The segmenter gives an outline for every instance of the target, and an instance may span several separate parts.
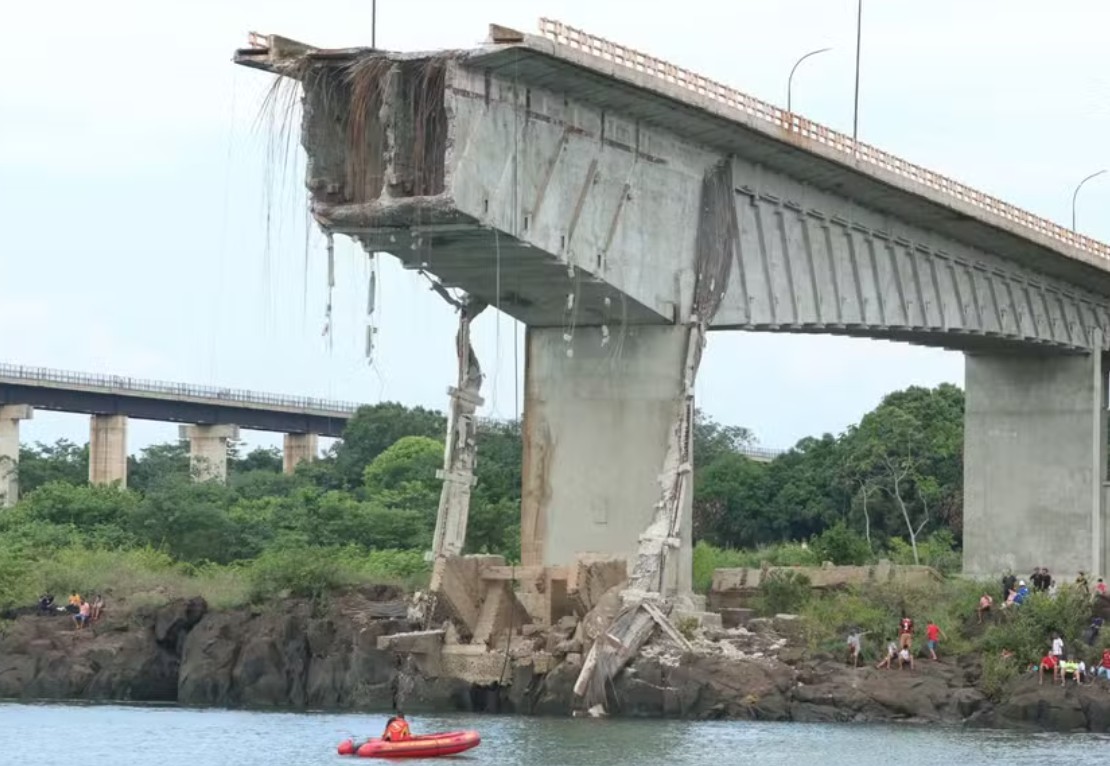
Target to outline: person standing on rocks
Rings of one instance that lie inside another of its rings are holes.
[[[1062,638],[1059,633],[1054,632],[1051,644],[1051,653],[1057,661],[1058,663],[1063,660],[1064,648],[1064,643]]]
[[[853,667],[858,667],[861,650],[861,638],[867,632],[860,632],[858,628],[854,628],[848,633],[847,642],[849,649],[849,661]]]
[[[946,639],[944,633],[934,621],[930,620],[927,624],[926,630],[927,646],[930,656],[933,661],[938,661],[938,657],[936,651],[939,641],[942,636]]]
[[[912,651],[912,646],[914,627],[913,620],[903,612],[899,627],[899,638],[901,650]]]

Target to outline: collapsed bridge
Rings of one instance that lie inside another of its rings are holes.
[[[270,72],[303,91],[303,135],[313,215],[325,232],[355,237],[368,252],[385,251],[434,278],[440,292],[460,309],[459,378],[453,396],[436,551],[444,556],[462,551],[474,457],[472,427],[482,375],[469,343],[469,323],[489,305],[526,323],[522,528],[523,600],[533,618],[552,620],[552,573],[574,566],[579,552],[614,554],[627,560],[631,592],[681,594],[689,591],[693,388],[707,331],[728,329],[849,335],[944,347],[966,353],[964,568],[974,574],[1053,561],[1056,572],[1104,571],[1107,557],[1106,356],[1110,318],[1110,247],[696,74],[545,19],[537,36],[493,25],[487,44],[470,50],[400,53],[363,48],[323,50],[277,36],[256,37],[235,62]]]

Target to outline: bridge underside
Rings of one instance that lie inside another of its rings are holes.
[[[818,141],[754,126],[752,119],[613,63],[529,39],[470,52],[406,55],[364,51],[317,51],[280,41],[239,53],[238,62],[296,78],[304,85],[303,141],[309,157],[308,181],[318,222],[486,300],[529,325],[523,517],[525,564],[566,564],[575,551],[632,554],[661,488],[654,478],[667,471],[684,382],[695,373],[685,327],[699,310],[713,329],[838,334],[936,346],[969,352],[966,569],[984,572],[1004,560],[1023,568],[1045,563],[1061,574],[1076,569],[1101,570],[1106,549],[1102,498],[1105,370],[1101,361],[1110,324],[1110,271],[1083,255],[1051,249],[1040,234],[968,214],[964,204],[833,157]],[[1044,521],[1052,496],[1095,544],[1076,548],[1072,531]],[[1035,444],[1059,445],[1052,459],[1037,458]],[[1021,417],[1032,406],[1044,417]]]

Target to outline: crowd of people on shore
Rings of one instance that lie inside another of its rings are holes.
[[[55,616],[59,614],[69,614],[73,619],[75,626],[75,630],[81,630],[100,620],[105,610],[105,600],[101,594],[97,594],[92,601],[86,600],[75,590],[69,597],[66,606],[56,606],[54,595],[47,593],[40,596],[38,602],[38,615],[43,616]]]
[[[1077,684],[1092,683],[1099,677],[1110,680],[1110,648],[1102,649],[1100,658],[1095,648],[1104,621],[1102,617],[1093,616],[1078,646],[1065,653],[1064,638],[1058,633],[1053,633],[1045,655],[1026,669],[1038,675],[1039,683],[1043,684],[1045,676],[1049,675],[1053,683],[1064,685],[1071,679]],[[1057,583],[1047,567],[1036,567],[1029,578],[1032,588],[1008,570],[1002,577],[1002,596],[1000,610],[1019,609],[1035,593],[1043,593],[1054,600],[1059,592]],[[915,635],[915,621],[903,611],[893,638],[888,638],[885,654],[876,665],[876,669],[915,669],[914,639]],[[941,639],[948,639],[934,619],[926,623],[924,653],[918,654],[939,662],[938,651]],[[1080,571],[1073,585],[1089,598],[1105,597],[1110,600],[1110,589],[1100,576],[1092,588],[1085,572]],[[849,665],[859,667],[862,651],[862,638],[868,633],[852,627],[847,638]],[[995,601],[993,595],[985,592],[980,597],[976,610],[978,624],[990,617]],[[1002,659],[1013,660],[1013,651],[1002,650]],[[1090,663],[1083,661],[1084,654],[1089,655]]]

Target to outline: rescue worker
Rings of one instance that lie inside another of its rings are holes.
[[[397,716],[389,718],[382,740],[386,741],[395,742],[405,740],[412,737],[411,732],[402,712],[398,712]]]

